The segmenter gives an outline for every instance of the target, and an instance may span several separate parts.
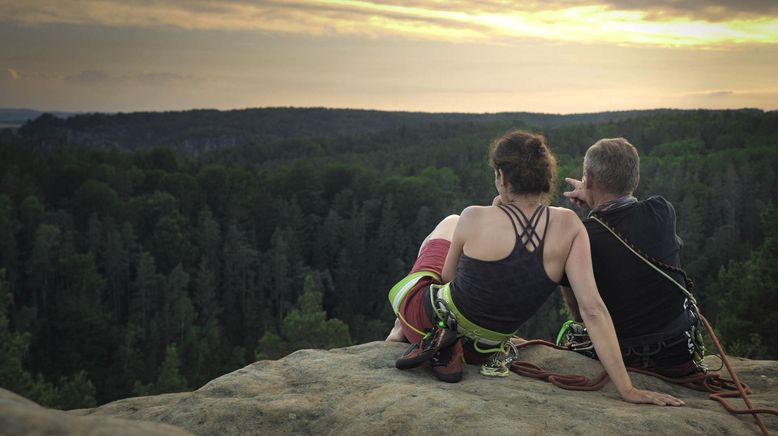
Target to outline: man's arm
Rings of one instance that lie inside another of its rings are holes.
[[[570,287],[560,286],[560,287],[564,301],[568,309],[571,314],[573,320],[577,322],[583,322],[579,310],[578,303],[572,290]]]
[[[598,292],[592,271],[591,258],[588,235],[582,223],[579,220],[576,224],[577,229],[572,244],[571,250],[566,263],[565,270],[580,308],[580,313],[596,351],[598,358],[610,377],[622,398],[626,401],[634,403],[651,403],[659,405],[669,405],[678,406],[684,403],[671,395],[637,389],[633,385],[624,365],[616,335],[610,315]]]
[[[584,181],[571,178],[565,178],[565,180],[572,189],[572,191],[563,192],[563,196],[567,198],[574,205],[579,208],[583,208],[585,206],[592,207],[592,203],[591,196]]]

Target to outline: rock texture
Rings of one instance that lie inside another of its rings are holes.
[[[705,394],[640,375],[632,375],[635,386],[667,392],[685,400],[686,407],[675,408],[628,404],[622,401],[611,384],[596,392],[564,391],[548,383],[511,374],[508,378],[488,378],[479,374],[477,366],[468,366],[463,381],[455,385],[438,382],[426,366],[403,372],[394,368],[394,361],[404,350],[405,344],[375,342],[336,350],[301,350],[277,361],[261,361],[216,379],[194,392],[125,399],[95,408],[59,413],[72,420],[107,417],[172,424],[195,434],[481,434],[686,434],[759,434],[751,416],[732,416]],[[778,403],[778,361],[753,361],[734,358],[733,363],[741,378],[756,391],[752,399],[756,406],[773,407]],[[596,376],[601,370],[600,364],[579,355],[538,346],[522,351],[522,358],[556,371]],[[770,416],[765,419],[771,431],[778,431],[778,418]]]
[[[184,430],[168,425],[143,421],[119,419],[102,416],[81,417],[61,411],[44,408],[31,401],[6,390],[0,388],[0,435],[78,435],[107,436],[179,436],[192,434]]]

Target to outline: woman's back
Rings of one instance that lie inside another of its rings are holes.
[[[463,214],[457,229],[463,236],[463,249],[457,263],[456,273],[451,286],[455,305],[467,308],[462,311],[467,318],[486,328],[499,332],[510,333],[535,313],[556,287],[562,275],[572,239],[568,220],[570,214],[562,209],[539,206],[525,206],[510,203],[497,206],[468,208]]]
[[[539,248],[531,243],[516,244],[516,233],[522,234],[526,229],[522,223],[516,223],[515,231],[511,220],[499,206],[471,206],[463,211],[459,225],[464,237],[463,254],[470,258],[489,262],[506,258],[517,248],[523,248],[531,252]],[[535,228],[537,237],[534,241],[542,240],[543,269],[550,280],[557,282],[561,279],[573,239],[582,228],[580,221],[573,211],[568,209],[553,207],[544,207]],[[532,216],[538,206],[519,206],[517,208],[527,217]]]

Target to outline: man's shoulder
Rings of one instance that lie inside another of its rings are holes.
[[[637,205],[644,207],[661,210],[674,210],[672,203],[660,195],[654,195],[646,199],[639,201]]]

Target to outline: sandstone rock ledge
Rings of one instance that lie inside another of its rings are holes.
[[[134,420],[119,419],[102,416],[80,417],[58,410],[46,409],[27,399],[6,390],[0,388],[0,435],[81,435],[104,436],[169,436],[190,435],[191,433],[170,425]]]
[[[124,399],[95,408],[67,412],[69,419],[107,417],[169,424],[196,434],[475,434],[685,434],[759,434],[751,416],[732,416],[704,393],[693,391],[641,375],[632,375],[636,386],[670,393],[684,400],[687,406],[678,408],[633,405],[621,401],[612,384],[597,392],[564,391],[548,383],[511,374],[508,378],[490,378],[479,375],[477,366],[468,366],[463,381],[457,384],[438,382],[426,366],[403,372],[394,368],[394,361],[405,348],[404,344],[374,342],[336,350],[301,350],[277,361],[261,361],[216,379],[194,392]],[[778,403],[778,362],[732,358],[741,378],[755,390],[752,399],[756,406],[773,407]],[[599,363],[573,353],[557,351],[544,347],[533,347],[522,352],[522,358],[556,371],[596,376],[601,370]],[[765,419],[771,431],[778,431],[778,418],[770,416]],[[712,357],[711,365],[719,363]]]

